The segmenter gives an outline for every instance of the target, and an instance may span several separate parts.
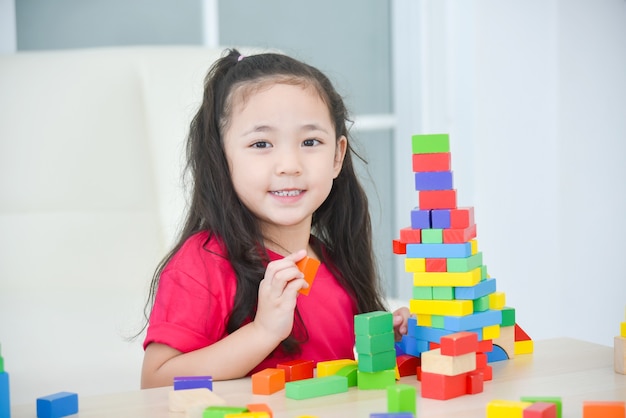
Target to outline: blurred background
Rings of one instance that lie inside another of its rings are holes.
[[[402,257],[391,254],[391,242],[410,221],[409,213],[417,204],[410,164],[410,135],[425,133],[449,133],[458,206],[474,206],[480,247],[490,274],[517,312],[517,320],[533,339],[570,336],[611,346],[626,306],[626,268],[622,263],[626,241],[626,0],[321,0],[314,2],[283,0],[188,0],[181,3],[163,0],[14,0],[0,0],[0,54],[144,45],[201,45],[213,48],[239,46],[278,49],[320,68],[331,78],[351,109],[356,146],[368,163],[359,167],[370,198],[378,262],[389,298],[408,302],[411,297],[412,279],[404,270]]]

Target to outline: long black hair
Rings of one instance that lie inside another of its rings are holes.
[[[191,124],[186,147],[187,171],[191,181],[191,199],[185,222],[177,243],[157,267],[151,283],[149,299],[146,306],[146,317],[153,303],[161,273],[172,257],[189,237],[200,231],[205,231],[221,240],[237,277],[237,287],[233,310],[228,320],[227,331],[232,332],[254,317],[258,299],[258,289],[269,260],[264,250],[264,239],[257,219],[238,197],[233,186],[223,144],[223,135],[231,117],[234,93],[250,92],[265,82],[276,82],[301,85],[314,88],[328,107],[337,138],[349,136],[347,127],[348,113],[343,101],[328,78],[315,68],[283,54],[265,53],[244,57],[235,49],[229,49],[210,69],[205,79],[203,101]],[[385,309],[373,253],[371,227],[367,197],[355,173],[352,156],[356,154],[348,141],[347,151],[340,174],[334,181],[330,194],[312,216],[312,233],[315,238],[311,242],[316,252],[329,267],[340,283],[354,299],[359,313]],[[282,344],[287,352],[297,351],[300,340],[292,333]]]

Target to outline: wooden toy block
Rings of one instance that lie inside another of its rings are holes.
[[[359,390],[366,390],[385,389],[389,386],[396,384],[395,377],[395,369],[390,369],[377,372],[365,372],[358,369],[357,376],[357,386]]]
[[[447,259],[445,258],[429,258],[424,260],[426,261],[425,265],[425,268],[426,272],[446,272],[447,270]]]
[[[625,337],[626,337],[626,322],[621,322],[620,327],[620,336]]]
[[[253,394],[265,395],[269,395],[281,390],[284,389],[286,381],[285,376],[285,370],[277,368],[268,368],[252,374],[251,378]]]
[[[438,286],[433,288],[433,300],[454,300],[454,287],[448,286]],[[443,316],[441,319],[441,324],[442,324],[441,328],[443,328]]]
[[[396,359],[395,350],[392,345],[391,350],[372,354],[359,353],[358,358],[358,370],[366,372],[377,372],[390,369],[394,369],[396,364]],[[319,369],[319,362],[318,364],[318,371]]]
[[[416,229],[426,229],[431,228],[431,211],[418,209],[413,209],[411,212],[411,228]]]
[[[346,377],[348,383],[348,387],[352,387],[357,386],[358,380],[358,368],[356,364],[350,365],[345,366],[336,372],[335,375],[342,376]]]
[[[304,273],[304,280],[308,283],[308,287],[304,289],[300,289],[299,292],[304,295],[308,295],[311,289],[318,269],[320,265],[320,261],[306,256],[295,264],[301,272]]]
[[[473,371],[468,373],[467,372],[466,383],[466,394],[475,394],[483,392],[484,384],[483,373],[479,371]]]
[[[54,418],[63,417],[78,413],[78,396],[76,393],[68,392],[61,392],[38,398],[36,399],[37,417],[40,418]]]
[[[439,348],[422,353],[421,358],[421,362],[422,372],[441,374],[448,376],[455,376],[461,374],[467,373],[476,369],[476,354],[475,352],[454,356],[442,355]]]
[[[470,315],[473,311],[473,306],[472,301],[455,300],[451,301],[421,300],[410,300],[409,303],[410,312],[414,314],[429,314],[433,315],[456,316]],[[431,274],[438,274],[436,273],[428,273]]]
[[[421,243],[428,244],[439,244],[443,243],[443,229],[434,229],[421,229]]]
[[[422,370],[421,373],[421,394],[423,398],[442,400],[446,400],[465,395],[467,390],[466,385],[467,374],[461,374],[454,376],[450,376],[426,372]]]
[[[355,348],[357,353],[362,354],[373,354],[388,351],[394,348],[395,342],[395,336],[393,331],[374,335],[356,335],[355,340]],[[318,365],[318,376],[319,374],[319,363]]]
[[[224,414],[224,418],[271,418],[270,414],[264,411],[251,412],[249,411],[247,412],[233,413],[229,413],[225,415]]]
[[[430,349],[429,346],[428,341],[422,340],[406,335],[402,339],[404,346],[404,353],[415,356],[421,356],[421,353]]]
[[[393,330],[393,317],[392,313],[384,311],[374,311],[372,312],[364,313],[355,315],[354,322],[355,335],[371,335],[382,334]]]
[[[9,375],[5,370],[0,373],[0,418],[10,418],[11,413],[10,410],[10,380]]]
[[[424,300],[432,300],[433,298],[433,287],[427,286],[414,286],[412,289],[412,293],[413,299]]]
[[[478,251],[478,244],[477,239],[473,239],[469,241],[471,249],[471,253],[472,255],[477,253]]]
[[[478,268],[468,272],[419,272],[413,273],[413,286],[446,286],[453,287],[474,286],[480,282],[480,276],[481,270]]]
[[[506,307],[506,306],[501,310],[502,312],[502,319],[501,326],[504,327],[514,326],[516,321],[515,314],[515,309],[511,307]]]
[[[428,314],[417,314],[415,317],[416,321],[416,325],[423,326],[431,326],[432,324],[432,315]]]
[[[444,328],[453,331],[460,331],[476,329],[494,325],[500,324],[502,316],[501,311],[493,310],[488,310],[481,312],[475,312],[469,315],[456,317],[444,317]],[[483,334],[483,339],[492,339],[485,337]]]
[[[614,369],[616,373],[622,374],[626,374],[626,337],[618,336],[614,336]]]
[[[479,339],[477,352],[487,353],[491,351],[493,348],[493,341],[491,340],[481,340]]]
[[[499,337],[500,335],[500,325],[496,324],[495,325],[491,325],[483,327],[482,331],[483,333],[482,337],[486,340],[493,340]]]
[[[485,382],[488,381],[492,380],[493,376],[493,370],[491,366],[489,365],[486,366],[479,369],[477,368],[476,370],[481,372],[483,375],[483,379]]]
[[[490,309],[499,310],[500,310],[505,307],[506,300],[505,293],[503,292],[494,292],[489,295],[489,305]]]
[[[320,377],[290,382],[286,383],[285,388],[286,392],[285,393],[287,398],[299,400],[330,395],[338,393],[348,392],[348,382],[345,376],[331,375],[329,376]]]
[[[460,207],[456,209],[450,211],[450,228],[456,229],[460,229],[467,228],[475,224],[474,217],[474,207]]]
[[[408,272],[412,273],[421,272],[425,272],[426,270],[426,259],[424,258],[405,258],[405,271]]]
[[[418,194],[418,204],[421,210],[434,209],[455,209],[457,205],[457,193],[456,189],[451,189],[449,190],[441,190],[419,191]]]
[[[523,418],[523,410],[533,404],[530,402],[516,401],[508,400],[492,400],[487,404],[486,413],[486,418]]]
[[[168,393],[169,407],[169,412],[185,412],[189,409],[196,407],[201,407],[204,409],[213,406],[222,406],[226,405],[226,401],[222,398],[207,388],[196,388],[198,389],[177,390],[173,390]]]
[[[476,312],[483,312],[489,310],[489,296],[487,295],[482,297],[481,297],[472,301],[473,305],[473,310]]]
[[[481,352],[477,352],[476,355],[476,359],[477,369],[481,369],[487,366],[488,362],[488,353]]]
[[[450,258],[446,259],[446,271],[451,272],[466,272],[481,267],[483,263],[483,256],[482,251],[465,258]]]
[[[352,359],[339,359],[337,360],[321,361],[317,363],[317,377],[323,377],[333,375],[338,371],[344,367],[350,365],[357,365],[357,361]],[[393,347],[393,344],[390,346]]]
[[[506,352],[503,348],[498,345],[494,344],[493,349],[492,351],[488,353],[488,362],[494,362],[508,360],[509,358]]]
[[[418,340],[425,341],[429,343],[426,347],[426,351],[433,349],[438,347],[432,347],[431,343],[435,343],[439,344],[441,338],[448,335],[455,333],[455,331],[451,331],[443,329],[438,329],[433,327],[423,326],[417,326],[409,331],[413,334],[412,336]]]
[[[531,340],[531,339],[525,331],[516,323],[515,326],[515,341],[522,341]]]
[[[402,243],[409,244],[421,243],[421,229],[414,229],[410,227],[406,227],[401,229],[400,230],[400,240]]]
[[[583,401],[583,418],[622,418],[626,417],[626,403],[623,401]]]
[[[285,382],[306,379],[314,377],[315,362],[311,360],[298,359],[289,361],[281,362],[277,364],[276,368],[285,370]]]
[[[407,257],[414,258],[465,258],[471,256],[471,243],[453,244],[424,244],[414,243],[416,244],[407,243]]]
[[[435,209],[430,211],[431,215],[431,228],[446,229],[450,228],[450,214],[451,210],[447,209],[443,209],[439,210]]]
[[[392,240],[392,252],[395,254],[402,255],[406,254],[406,243],[401,242],[398,238],[398,240],[393,239],[395,240]]]
[[[462,243],[467,242],[476,237],[477,233],[477,229],[475,224],[467,228],[447,229],[443,230],[443,243]]]
[[[412,154],[421,154],[444,153],[449,153],[450,149],[449,138],[448,134],[428,134],[426,135],[413,135],[411,139],[412,149]]]
[[[514,358],[515,353],[514,346],[514,326],[500,326],[500,336],[494,339],[493,340],[493,344],[501,347],[506,354],[508,360]]]
[[[514,355],[518,355],[529,354],[533,353],[534,349],[534,344],[532,340],[528,340],[524,341],[515,341],[514,346]]]
[[[248,408],[244,407],[230,406],[210,406],[205,408],[202,414],[202,418],[224,418],[228,414],[234,414],[248,411]]]
[[[433,328],[444,329],[444,321],[445,317],[440,315],[431,315],[431,325]],[[443,299],[439,299],[437,300],[441,300]]]
[[[535,402],[530,406],[524,409],[523,414],[523,418],[557,418],[557,409],[555,403],[539,402]]]
[[[174,390],[180,390],[200,388],[206,388],[212,390],[212,376],[180,376],[178,377],[174,377],[173,384]]]
[[[435,172],[414,172],[415,190],[420,191],[430,191],[449,190],[453,188],[453,176],[451,171],[439,171]]]
[[[478,338],[476,333],[466,331],[462,331],[441,337],[440,344],[440,348],[441,354],[448,356],[457,356],[476,352],[478,349]]]
[[[416,389],[414,386],[405,384],[398,384],[387,387],[387,412],[410,412],[416,415],[416,402],[417,398],[416,393]]]
[[[450,152],[443,152],[439,153],[419,154],[412,154],[412,171],[415,172],[442,171],[449,171],[451,168],[451,156]]]
[[[407,376],[411,376],[416,374],[417,367],[421,365],[421,358],[407,354],[404,354],[397,356],[396,361],[399,374],[402,377]]]
[[[371,413],[368,418],[415,418],[415,414],[408,412],[389,412],[385,413]]]

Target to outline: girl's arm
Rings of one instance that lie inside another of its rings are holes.
[[[400,341],[403,335],[407,334],[408,330],[408,319],[410,315],[410,310],[406,307],[402,307],[394,311],[393,316],[393,320],[395,339],[396,341]]]
[[[306,255],[306,251],[302,250],[281,259],[269,263],[264,277],[259,286],[258,306],[255,319],[221,340],[209,346],[187,353],[183,353],[165,344],[151,343],[145,349],[142,371],[141,387],[146,388],[172,385],[174,376],[211,375],[216,381],[242,377],[260,363],[291,333],[296,302],[299,290],[308,286],[302,274],[294,264]]]

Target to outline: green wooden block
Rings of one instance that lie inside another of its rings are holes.
[[[208,406],[203,412],[202,418],[224,418],[228,414],[237,414],[249,411],[246,407],[224,406]]]
[[[444,319],[445,317],[441,315],[432,315],[431,318],[431,327],[433,328],[440,329],[444,329]]]
[[[443,243],[443,229],[431,228],[433,229],[421,229],[421,243],[426,244],[431,243],[436,243],[440,244]]]
[[[372,372],[377,372],[390,369],[395,369],[396,363],[396,354],[395,349],[393,346],[391,350],[374,354],[363,354],[359,353],[358,360],[358,367],[359,371]]]
[[[287,398],[299,400],[330,395],[338,393],[348,392],[348,380],[346,376],[333,375],[323,377],[306,379],[295,381],[285,383],[285,394]]]
[[[393,317],[392,313],[383,311],[375,311],[372,312],[355,315],[354,319],[355,329],[355,335],[371,335],[382,334],[393,330]]]
[[[481,268],[481,280],[484,280],[488,278],[489,276],[487,271],[487,267],[486,265],[482,265]]]
[[[436,300],[454,300],[455,298],[454,287],[440,286],[435,286],[437,287],[433,287],[433,299]]]
[[[433,288],[428,286],[414,286],[413,289],[412,293],[413,299],[420,300],[432,300],[433,298]]]
[[[387,387],[387,411],[391,413],[396,412],[408,412],[416,414],[417,396],[415,386],[404,384],[396,384]]]
[[[476,269],[474,268],[482,267],[483,260],[483,256],[482,252],[478,252],[475,254],[465,258],[449,258],[446,260],[447,270],[449,272],[466,272]]]
[[[4,361],[3,357],[0,356],[0,373],[4,372],[5,371],[4,368]]]
[[[488,295],[483,296],[483,297],[473,300],[473,311],[476,312],[483,312],[489,309],[489,295]]]
[[[357,386],[358,378],[358,368],[356,364],[352,364],[344,367],[339,370],[334,374],[338,376],[342,376],[347,377],[348,387],[352,387]]]
[[[358,383],[357,385],[359,390],[385,389],[389,386],[396,384],[395,377],[395,367],[394,369],[377,372],[365,372],[358,369]]]
[[[509,326],[514,326],[516,322],[515,309],[511,307],[504,307],[502,310],[502,320],[501,325],[502,327]]]
[[[356,335],[355,342],[355,348],[357,353],[362,354],[374,354],[396,349],[395,348],[395,333],[392,331],[381,334],[371,335]]]
[[[450,152],[449,138],[448,134],[432,134],[428,135],[412,135],[412,153],[416,154],[433,153],[439,153]]]
[[[543,402],[556,404],[557,414],[557,418],[562,418],[562,401],[561,397],[537,396],[539,397],[528,396],[520,397],[520,401],[527,402],[533,402],[531,403],[539,402]]]

